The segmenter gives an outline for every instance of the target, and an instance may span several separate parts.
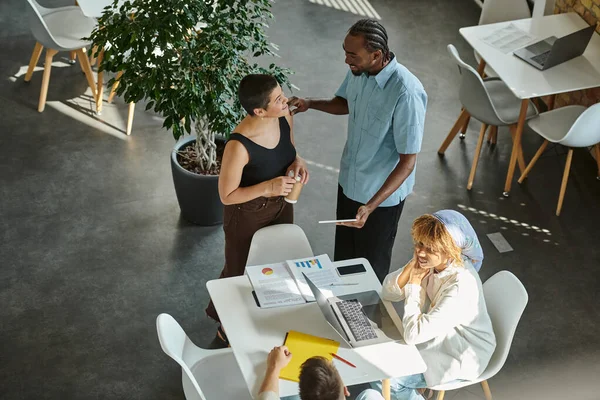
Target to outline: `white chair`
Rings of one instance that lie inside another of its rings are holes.
[[[177,362],[182,367],[182,382],[185,398],[191,400],[252,399],[231,348],[214,350],[207,350],[199,348],[189,339],[184,331],[171,315],[163,313],[158,316],[156,321],[159,341],[164,352]]]
[[[521,106],[521,100],[517,98],[503,81],[498,78],[482,78],[474,68],[464,62],[460,57],[455,47],[451,44],[447,47],[451,56],[459,67],[461,78],[459,98],[463,106],[463,110],[455,124],[438,151],[441,156],[463,125],[465,119],[471,116],[482,122],[482,125],[467,185],[468,191],[472,188],[484,138],[488,126],[508,126],[514,139]],[[534,104],[530,101],[525,118],[529,119],[536,116],[538,112]],[[525,168],[525,163],[521,149],[518,148],[518,162],[522,172]]]
[[[595,146],[596,158],[598,169],[598,177],[600,181],[600,102],[588,108],[581,106],[567,106],[543,113],[528,121],[528,127],[545,139],[518,181],[522,183],[544,151],[549,142],[569,147],[556,212],[556,216],[560,215],[567,185],[574,148]]]
[[[457,389],[475,384],[481,383],[486,399],[493,400],[487,381],[497,374],[503,366],[507,358],[517,326],[528,301],[527,291],[517,277],[508,271],[500,271],[487,280],[483,285],[483,291],[488,311],[496,338],[497,345],[493,355],[487,367],[480,377],[472,381],[455,381],[445,384],[432,387],[430,389],[439,391],[437,400],[443,400],[446,391]]]
[[[253,236],[246,265],[260,265],[281,262],[290,259],[294,259],[310,257],[314,255],[309,242],[305,234],[301,228],[294,224],[277,224],[260,229]]]
[[[86,54],[86,47],[90,46],[92,42],[81,40],[85,37],[89,37],[97,22],[92,18],[85,17],[78,6],[70,6],[50,9],[42,7],[34,0],[27,0],[30,25],[31,30],[37,42],[30,60],[29,66],[24,81],[29,82],[43,49],[46,48],[45,63],[38,108],[39,113],[44,111],[50,77],[52,60],[54,55],[61,51],[75,52],[92,91],[93,97],[97,102],[97,93],[89,60]]]
[[[483,25],[529,18],[531,17],[531,12],[526,0],[484,0],[478,25]],[[491,77],[496,77],[497,75],[495,71],[486,64],[484,71],[486,76]],[[474,55],[478,64],[481,60],[481,56],[474,49]]]

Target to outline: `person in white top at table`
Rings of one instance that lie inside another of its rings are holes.
[[[304,362],[301,366],[299,388],[299,396],[291,396],[283,398],[285,400],[293,400],[297,399],[308,400],[342,400],[351,395],[346,387],[345,387],[340,375],[331,361],[321,357],[313,357]],[[264,380],[259,390],[259,395],[258,400],[279,400],[279,379],[280,371],[292,360],[292,355],[286,346],[276,347],[269,353],[267,360],[267,369]],[[380,393],[371,389],[367,389],[358,395],[355,400],[384,400]]]
[[[414,256],[406,266],[390,274],[385,278],[382,290],[383,298],[390,301],[404,301],[403,336],[406,343],[416,345],[428,369],[422,374],[393,378],[391,382],[392,398],[396,400],[419,400],[426,388],[456,380],[472,380],[480,376],[487,366],[496,347],[495,337],[483,294],[481,281],[476,271],[481,267],[483,253],[475,232],[466,218],[455,210],[443,210],[430,215],[422,215],[413,222],[412,233],[415,248]],[[381,384],[373,383],[375,387],[381,388]]]

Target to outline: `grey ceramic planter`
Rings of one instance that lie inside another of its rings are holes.
[[[198,225],[207,226],[221,224],[223,220],[223,206],[218,193],[218,176],[214,175],[202,175],[193,173],[186,170],[179,165],[177,161],[177,151],[189,144],[195,141],[195,136],[186,136],[182,140],[178,141],[171,154],[171,166],[174,184],[175,189],[182,216],[185,220]]]

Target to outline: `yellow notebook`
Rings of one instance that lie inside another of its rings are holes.
[[[323,357],[331,361],[332,357],[331,353],[337,353],[339,346],[339,342],[294,331],[289,331],[287,335],[284,343],[292,354],[292,360],[286,367],[281,370],[279,378],[299,382],[300,366],[308,359],[312,357],[319,356]]]

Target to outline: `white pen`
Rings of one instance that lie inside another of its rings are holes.
[[[328,286],[344,286],[357,285],[360,283],[343,283],[339,284],[331,284]]]

